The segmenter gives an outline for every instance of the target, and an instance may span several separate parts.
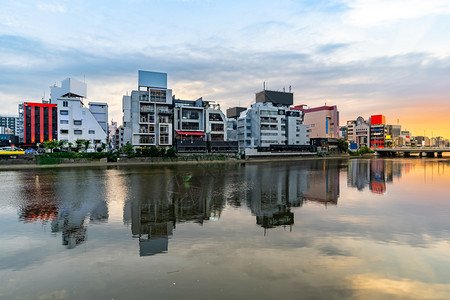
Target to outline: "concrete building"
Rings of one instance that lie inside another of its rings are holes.
[[[176,145],[178,152],[205,152],[209,150],[212,152],[221,152],[221,150],[228,152],[229,143],[225,143],[227,140],[227,119],[216,102],[210,101],[205,101],[201,98],[194,101],[174,99],[174,128]]]
[[[226,113],[227,121],[227,141],[238,141],[237,132],[237,120],[242,112],[246,111],[246,108],[242,107],[232,107],[228,109],[227,109]]]
[[[19,125],[20,121],[19,120],[19,116],[4,115],[0,115],[0,128],[7,128],[11,130],[8,134],[19,136]]]
[[[138,90],[132,91],[130,96],[123,96],[123,138],[123,144],[129,142],[136,147],[152,146],[165,147],[170,147],[173,143],[173,125],[172,90],[167,88],[167,73],[162,73],[138,70]]]
[[[430,145],[430,139],[428,137],[422,136],[416,136],[415,139],[417,148],[418,147],[429,147]]]
[[[365,147],[370,147],[370,125],[363,117],[359,116],[356,121],[356,125],[354,130],[355,134],[355,144],[356,142],[358,148]]]
[[[58,106],[58,139],[70,143],[74,143],[78,140],[90,140],[91,144],[90,149],[95,149],[99,144],[107,142],[107,129],[108,107],[107,103],[91,102],[87,108],[84,103],[87,96],[87,84],[72,78],[67,78],[61,82],[61,86],[51,86],[50,103]]]
[[[309,145],[309,137],[308,126],[303,124],[303,115],[301,111],[291,109],[287,106],[276,106],[270,102],[257,102],[239,116],[237,127],[238,131],[238,139],[240,151],[246,148],[265,147],[272,145]]]
[[[111,123],[108,127],[108,141],[110,145],[110,146],[114,145],[113,140],[114,142],[114,137],[116,133],[117,128],[118,128],[117,124],[118,123],[111,120]]]
[[[310,129],[310,133],[309,134],[310,138],[339,138],[339,113],[336,106],[324,106],[313,108],[308,108],[304,105],[300,105],[293,107],[294,110],[298,110],[304,112],[304,124],[309,125]]]
[[[383,148],[387,145],[385,145],[385,140],[387,133],[387,127],[385,117],[384,115],[372,115],[370,118],[370,144],[372,148]]]
[[[355,128],[356,124],[356,120],[349,120],[348,122],[347,120],[346,130],[346,134],[344,138],[350,143],[356,143]]]

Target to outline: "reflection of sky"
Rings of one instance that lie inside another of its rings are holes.
[[[347,186],[346,168],[327,173],[340,178],[339,200],[336,205],[323,205],[318,202],[306,202],[299,206],[289,207],[296,217],[292,230],[282,227],[271,228],[264,237],[264,228],[257,225],[251,207],[257,207],[264,211],[266,200],[255,206],[251,191],[256,185],[241,181],[250,170],[252,179],[255,171],[261,173],[261,179],[272,173],[274,186],[266,189],[273,190],[286,182],[283,172],[311,172],[319,185],[323,165],[310,163],[287,164],[283,163],[254,165],[240,168],[231,167],[219,170],[185,167],[162,170],[167,178],[176,171],[182,174],[192,172],[193,187],[203,175],[214,176],[212,196],[225,187],[235,187],[239,195],[246,195],[247,205],[235,205],[234,193],[224,193],[234,200],[222,210],[216,222],[207,221],[200,225],[194,222],[178,222],[169,243],[168,253],[149,257],[140,257],[136,240],[132,238],[130,224],[122,221],[124,205],[138,195],[140,201],[152,201],[151,180],[161,172],[156,169],[122,168],[107,170],[69,172],[63,169],[56,171],[58,176],[50,177],[56,187],[67,187],[62,181],[71,181],[75,175],[81,187],[94,183],[108,188],[101,195],[108,205],[108,223],[87,222],[88,241],[68,251],[61,244],[61,237],[52,235],[49,224],[18,222],[17,205],[23,196],[19,189],[23,172],[0,173],[0,178],[10,185],[0,187],[0,192],[7,197],[0,200],[0,297],[9,298],[14,292],[26,298],[80,298],[84,299],[113,298],[152,298],[156,299],[181,298],[201,298],[208,294],[219,299],[239,298],[258,299],[272,299],[282,296],[287,299],[310,298],[327,299],[358,298],[446,299],[450,297],[449,220],[450,205],[444,183],[449,181],[448,162],[422,163],[429,160],[407,160],[411,164],[406,172],[388,184],[386,193],[382,195],[373,194],[369,189],[361,190]],[[55,199],[78,209],[85,201],[96,200],[97,196],[72,202],[59,197]],[[113,193],[109,190],[113,185],[118,193]],[[395,164],[404,165],[402,160],[395,160]],[[308,192],[307,184],[299,190]],[[140,184],[132,183],[131,179],[139,180]],[[140,189],[146,193],[136,193],[135,189]],[[44,171],[37,171],[42,179]],[[338,167],[332,164],[328,168]]]

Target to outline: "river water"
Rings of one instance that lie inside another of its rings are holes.
[[[217,164],[161,166],[131,166],[84,168],[64,168],[11,171],[0,171],[0,299],[450,299],[450,159],[409,158],[394,159],[309,160],[305,161],[238,164]]]

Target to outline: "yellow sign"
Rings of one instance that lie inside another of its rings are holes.
[[[385,139],[387,139],[385,140],[391,139],[391,135],[386,135]]]

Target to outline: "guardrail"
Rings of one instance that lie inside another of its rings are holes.
[[[0,155],[21,155],[25,154],[25,151],[0,151]]]

